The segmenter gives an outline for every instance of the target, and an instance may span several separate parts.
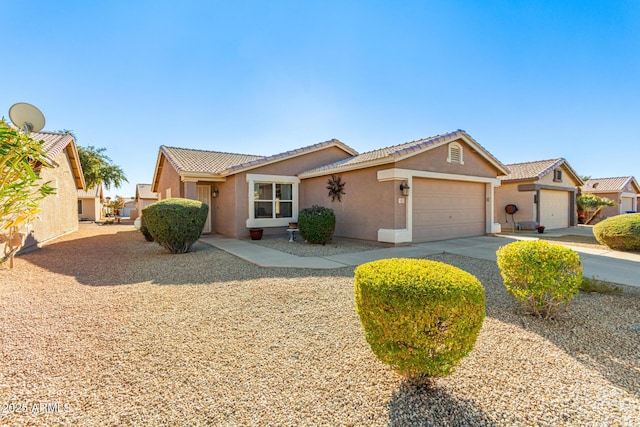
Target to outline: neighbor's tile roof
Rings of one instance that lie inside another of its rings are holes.
[[[472,138],[463,130],[455,131],[430,137],[383,148],[359,154],[349,158],[305,172],[306,173],[324,172],[329,173],[333,170],[346,168],[364,166],[368,163],[373,163],[386,160],[390,162],[398,158],[414,153],[420,152],[446,141],[452,141],[460,137],[464,136],[471,140],[476,144],[497,164],[504,167],[499,161]]]
[[[232,166],[263,158],[262,156],[229,153],[195,149],[161,146],[161,150],[169,161],[179,173],[184,172],[215,173],[219,173]]]
[[[151,184],[137,184],[136,187],[136,196],[142,199],[157,199],[158,197],[158,193],[150,191],[152,187]]]
[[[92,188],[85,190],[78,190],[78,197],[81,198],[91,198],[100,197],[101,189],[101,185],[100,187],[99,185]]]
[[[44,141],[44,148],[47,156],[50,160],[54,160],[56,156],[62,152],[69,143],[73,141],[73,135],[68,134],[49,132],[31,132],[29,137],[37,141],[41,140]]]
[[[544,160],[529,162],[512,164],[506,165],[511,172],[507,175],[499,178],[503,181],[514,181],[537,180],[541,178],[564,163],[566,159],[560,158],[556,159]]]
[[[637,183],[632,175],[625,177],[597,178],[589,179],[581,188],[582,193],[598,192],[622,192],[631,184],[635,184],[636,190],[638,187]]]

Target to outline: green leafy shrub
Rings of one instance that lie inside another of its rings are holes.
[[[410,378],[441,376],[451,373],[455,367],[473,348],[485,315],[485,291],[479,280],[469,273],[450,265],[435,261],[412,259],[386,259],[359,265],[355,271],[355,303],[366,338],[374,354],[383,362],[394,368],[397,372]]]
[[[573,297],[578,294],[578,290],[582,282],[582,264],[578,253],[568,248],[541,240],[513,242],[502,247],[497,251],[497,261],[507,291],[529,312],[546,319],[554,316],[565,309]]]
[[[579,290],[585,292],[591,293],[610,294],[619,294],[623,291],[621,287],[617,285],[606,282],[598,279],[594,277],[591,278],[583,277],[583,280],[580,286]]]
[[[334,212],[332,209],[316,205],[311,206],[313,207],[303,209],[299,212],[298,219],[298,226],[300,235],[309,243],[324,244],[332,239],[335,228],[336,220]]]
[[[629,251],[636,251],[640,250],[640,213],[634,214],[626,214],[614,216],[606,219],[597,224],[593,228],[593,232],[595,237],[601,244],[605,245],[614,250]]]
[[[184,253],[189,251],[192,245],[200,236],[207,218],[209,208],[206,204],[193,200],[178,198],[171,198],[156,202],[143,209],[143,216],[147,229],[154,240],[172,253]]]
[[[147,227],[143,215],[141,218],[140,229],[140,231],[143,235],[146,241],[151,242],[155,241],[154,240]]]

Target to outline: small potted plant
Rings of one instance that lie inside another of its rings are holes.
[[[251,228],[249,229],[250,237],[253,240],[260,240],[262,237],[263,233],[263,229],[261,228]]]
[[[537,227],[537,232],[541,234],[544,233],[545,227],[544,225],[538,224]]]

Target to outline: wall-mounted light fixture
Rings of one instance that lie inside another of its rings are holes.
[[[212,196],[213,198],[217,198],[219,194],[219,191],[217,187],[214,187],[212,191]]]
[[[403,196],[408,196],[409,194],[410,186],[409,186],[407,181],[405,179],[400,185],[400,189],[402,192]]]

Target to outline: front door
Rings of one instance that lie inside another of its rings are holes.
[[[203,229],[203,233],[211,233],[211,218],[212,214],[211,197],[211,187],[207,185],[196,185],[196,199],[208,205],[209,209],[206,221]]]

